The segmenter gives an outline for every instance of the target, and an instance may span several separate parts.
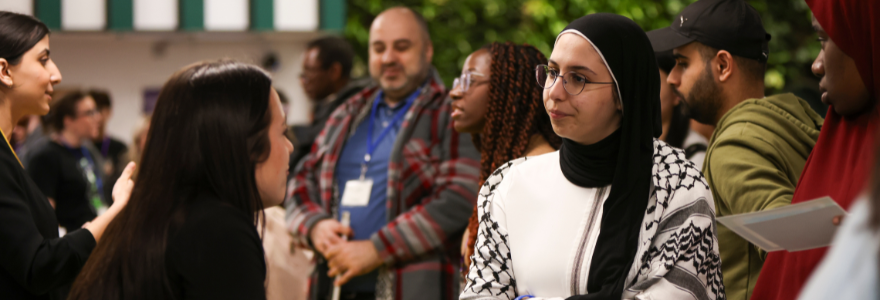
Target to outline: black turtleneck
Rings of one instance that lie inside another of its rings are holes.
[[[602,140],[596,143],[589,145],[583,145],[568,139],[564,139],[560,151],[560,160],[562,173],[568,181],[580,187],[589,188],[594,188],[606,186],[612,183],[614,177],[620,145],[620,131],[619,129]]]

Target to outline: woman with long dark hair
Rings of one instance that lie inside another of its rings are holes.
[[[519,84],[536,84],[544,88],[543,102],[555,133],[564,139],[559,151],[535,157],[518,159],[502,165],[485,180],[477,201],[479,224],[473,259],[461,299],[562,299],[724,299],[711,193],[701,173],[684,156],[684,152],[656,139],[660,135],[659,76],[653,50],[644,31],[631,19],[613,14],[591,14],[571,22],[558,36],[547,65],[536,66],[537,84],[530,80]]]
[[[107,225],[127,203],[131,183],[128,179],[134,167],[130,163],[114,190],[114,203],[105,214],[60,238],[55,212],[47,199],[24,170],[8,139],[16,122],[27,115],[44,115],[48,113],[53,87],[61,81],[61,74],[49,55],[49,30],[46,25],[30,16],[0,11],[0,134],[3,138],[0,148],[0,299],[64,299],[67,288],[85,263]]]
[[[542,97],[542,88],[533,84],[521,84],[521,82],[530,82],[534,76],[534,66],[547,63],[546,57],[537,49],[529,45],[517,45],[510,42],[502,43],[493,42],[469,55],[465,61],[462,75],[455,80],[450,95],[452,99],[452,116],[454,129],[459,132],[471,133],[476,146],[481,152],[480,181],[484,180],[490,176],[493,171],[505,163],[520,157],[535,156],[553,152],[561,146],[561,139],[553,131],[549,117],[538,100]],[[465,266],[469,266],[477,231],[477,211],[475,207],[464,236],[462,254],[465,260]]]
[[[257,216],[263,207],[279,205],[284,199],[289,155],[294,148],[286,136],[286,123],[279,99],[267,74],[255,66],[231,61],[215,61],[191,65],[174,74],[160,92],[152,119],[138,175],[129,205],[107,229],[105,239],[99,243],[74,285],[69,300],[142,299],[264,299],[266,268],[263,250],[256,226]]]

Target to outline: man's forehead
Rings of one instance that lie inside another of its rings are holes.
[[[375,19],[370,29],[370,42],[378,41],[389,42],[400,40],[404,40],[415,41],[420,39],[421,34],[420,27],[412,13],[405,10],[396,10],[386,12]]]
[[[682,56],[686,56],[691,55],[693,51],[697,50],[696,42],[692,42],[685,45],[680,46],[673,49],[673,55]]]
[[[397,26],[390,26],[383,28],[375,28],[370,33],[370,43],[377,42],[393,43],[399,41],[408,41],[413,42],[421,39],[421,35],[418,30],[414,30],[412,26],[406,26],[401,24]]]
[[[319,57],[320,53],[320,49],[316,47],[314,47],[307,50],[305,54],[305,58],[309,60],[316,59]]]

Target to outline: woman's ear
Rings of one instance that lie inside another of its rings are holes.
[[[13,85],[13,80],[11,76],[9,68],[11,67],[8,61],[4,58],[0,58],[0,84],[1,84],[5,87],[12,87]]]

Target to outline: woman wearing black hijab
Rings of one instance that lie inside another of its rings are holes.
[[[654,54],[648,38],[639,26],[627,18],[611,14],[592,14],[572,22],[558,37],[548,65],[537,66],[538,84],[545,88],[543,100],[555,132],[564,139],[561,150],[541,156],[515,160],[496,171],[483,185],[478,201],[480,224],[473,259],[462,299],[566,298],[581,299],[724,299],[711,194],[702,175],[682,152],[654,138],[660,136],[659,79]]]

